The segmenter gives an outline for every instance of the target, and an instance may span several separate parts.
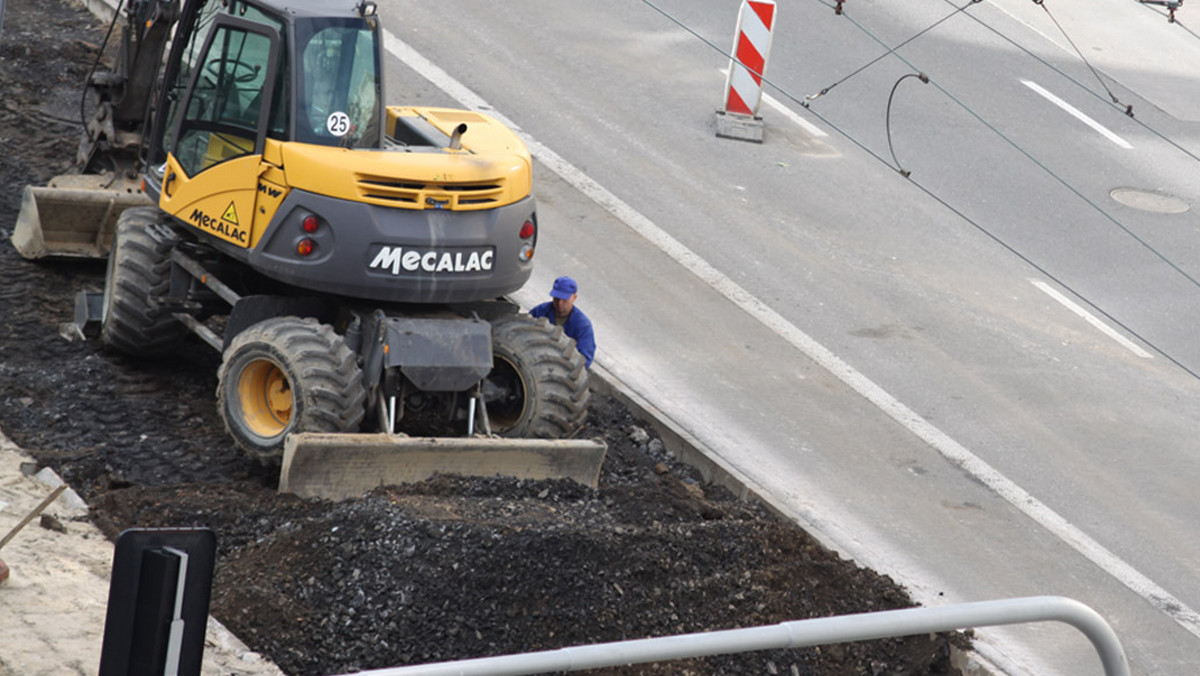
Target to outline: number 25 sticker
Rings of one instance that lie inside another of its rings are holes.
[[[349,116],[344,112],[339,111],[329,115],[326,124],[328,132],[334,136],[341,137],[349,133],[351,125]]]

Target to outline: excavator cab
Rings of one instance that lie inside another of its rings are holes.
[[[330,18],[327,5],[317,17],[298,13],[286,23],[281,16],[242,0],[223,4],[210,0],[199,6],[186,42],[169,63],[165,88],[167,111],[153,135],[151,166],[157,166],[169,152],[191,176],[225,160],[249,154],[262,154],[265,139],[355,148],[379,148],[382,117],[378,25],[371,15],[361,15],[369,6],[348,6],[344,17]]]
[[[281,165],[280,144],[291,142],[356,149],[381,147],[382,101],[378,25],[371,5],[343,3],[341,11],[322,2],[319,12],[304,13],[302,3],[289,3],[287,8],[236,0],[228,3],[207,0],[187,5],[176,32],[177,46],[168,58],[160,106],[167,113],[158,117],[150,135],[146,191],[164,211],[237,247],[248,248],[257,243],[267,220],[250,216],[259,210],[260,177]]]

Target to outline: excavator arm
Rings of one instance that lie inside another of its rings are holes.
[[[130,0],[112,20],[107,39],[116,34],[119,42],[112,69],[93,68],[86,83],[85,100],[91,103],[80,107],[85,118],[73,172],[53,178],[47,186],[26,186],[21,208],[11,239],[16,249],[27,258],[60,257],[105,258],[108,254],[117,219],[126,208],[152,204],[140,188],[139,173],[145,152],[148,128],[153,122],[152,113],[163,57],[182,9],[178,0]]]

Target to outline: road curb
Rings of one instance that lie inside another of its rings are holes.
[[[706,483],[724,487],[742,500],[756,500],[779,517],[795,524],[826,548],[851,562],[856,560],[819,528],[799,514],[785,506],[727,462],[717,453],[595,361],[589,372],[589,385],[594,392],[610,396],[625,405],[635,416],[649,423],[662,440],[665,448],[682,462],[696,469]],[[974,650],[964,651],[951,646],[951,664],[966,676],[1008,676],[1013,672],[1001,668],[994,662]]]

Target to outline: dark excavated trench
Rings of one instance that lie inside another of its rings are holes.
[[[338,503],[277,495],[276,477],[242,455],[225,435],[213,404],[219,355],[197,340],[186,340],[168,362],[144,363],[104,352],[95,342],[69,341],[60,331],[77,291],[102,286],[103,264],[23,261],[7,242],[25,186],[69,169],[78,133],[79,90],[104,32],[91,16],[67,0],[8,0],[0,46],[0,383],[0,429],[44,465],[53,467],[90,502],[93,520],[111,537],[128,527],[205,526],[217,532],[219,548],[211,612],[247,643],[292,675],[323,674],[763,624],[913,605],[903,590],[891,580],[838,557],[794,525],[701,480],[669,454],[649,426],[611,397],[596,394],[585,435],[605,440],[610,450],[596,491],[568,482],[436,478],[418,485],[380,489],[362,498]],[[948,674],[951,645],[966,643],[960,635],[923,636],[601,670],[613,674]]]

